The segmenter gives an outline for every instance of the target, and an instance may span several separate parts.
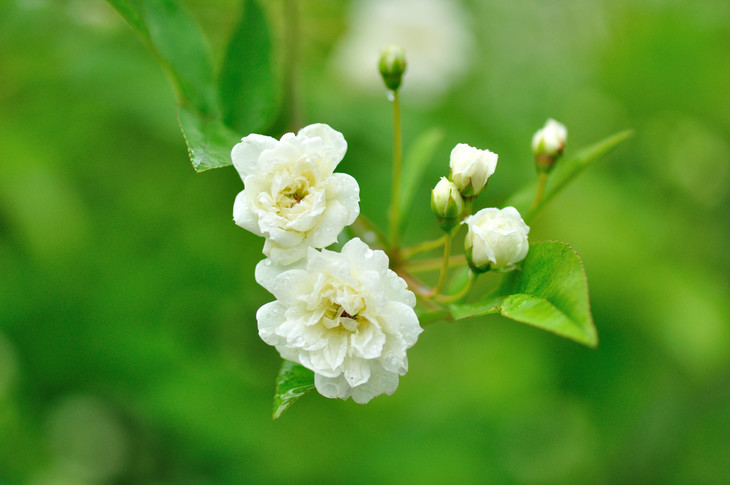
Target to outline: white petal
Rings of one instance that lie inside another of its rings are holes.
[[[353,223],[359,214],[360,188],[355,178],[348,174],[342,173],[334,173],[327,181],[326,188],[328,200],[335,199],[339,200],[340,202],[347,211],[348,215],[345,221],[345,225],[349,225]]]
[[[398,334],[403,340],[406,346],[405,348],[409,348],[415,344],[419,335],[423,330],[420,326],[417,316],[412,307],[401,302],[391,301],[385,308],[383,312],[384,319],[389,322],[388,329],[388,333],[392,332]]]
[[[301,291],[306,291],[310,286],[308,284],[309,276],[307,272],[302,269],[287,269],[286,271],[282,271],[272,282],[268,282],[268,290],[284,305],[288,307],[293,307],[296,303],[296,299]]]
[[[255,269],[255,279],[257,283],[271,293],[273,293],[272,289],[274,285],[276,277],[286,269],[283,266],[275,264],[271,259],[264,259],[258,263]]]
[[[285,307],[276,301],[265,304],[256,312],[259,334],[263,341],[270,345],[278,346],[280,339],[275,330],[285,321]]]
[[[347,382],[353,388],[361,385],[367,382],[370,378],[371,373],[369,361],[359,358],[350,358],[345,365],[345,370],[344,375]]]
[[[351,396],[354,401],[360,404],[367,404],[372,398],[381,394],[392,395],[398,387],[399,378],[397,374],[391,373],[375,365],[372,366],[370,379],[365,383],[352,389]]]
[[[331,173],[343,158],[347,149],[347,144],[342,134],[325,124],[313,124],[303,128],[298,133],[298,137],[312,140],[316,138],[321,140],[316,143],[316,150],[324,163],[323,168]]]
[[[305,257],[309,248],[305,241],[302,241],[299,245],[288,247],[284,247],[277,244],[271,240],[266,240],[264,247],[264,254],[277,263],[283,265],[291,265],[297,263]]]
[[[315,373],[315,386],[318,392],[322,395],[329,398],[335,398],[346,399],[350,396],[351,388],[347,383],[343,375],[333,378],[320,375]]]
[[[385,334],[376,326],[372,325],[361,325],[359,330],[350,335],[350,345],[356,356],[366,359],[372,359],[380,357],[386,338]]]
[[[233,164],[243,180],[248,175],[258,172],[258,162],[259,158],[264,150],[270,149],[276,146],[277,140],[268,136],[252,134],[245,137],[237,144],[233,148],[231,154]]]
[[[248,204],[246,190],[242,190],[237,196],[234,203],[233,214],[234,221],[238,226],[242,227],[259,236],[263,235],[259,229],[258,218],[251,210]]]

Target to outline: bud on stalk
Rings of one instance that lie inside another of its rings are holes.
[[[397,91],[401,84],[402,77],[406,69],[406,61],[405,52],[403,48],[397,45],[389,45],[382,52],[379,62],[379,70],[385,84],[390,91]]]
[[[431,198],[431,209],[436,216],[441,229],[446,232],[450,231],[459,224],[460,219],[464,206],[464,201],[460,194],[457,186],[446,178],[442,177],[432,191]]]

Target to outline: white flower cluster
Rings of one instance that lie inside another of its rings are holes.
[[[403,280],[389,269],[388,257],[383,251],[372,250],[357,237],[345,244],[339,253],[322,248],[334,243],[344,227],[353,223],[359,213],[359,186],[352,176],[333,172],[345,153],[347,146],[342,134],[322,123],[305,127],[296,134],[288,133],[279,140],[256,134],[249,135],[233,148],[232,155],[234,165],[243,179],[245,188],[237,197],[234,206],[234,221],[240,226],[265,238],[264,253],[268,257],[256,266],[256,281],[275,296],[276,300],[261,307],[257,313],[259,334],[266,343],[276,347],[282,358],[296,362],[314,371],[316,389],[325,397],[346,399],[351,396],[357,403],[365,403],[379,394],[392,394],[398,386],[398,377],[407,371],[406,350],[415,344],[421,329],[414,310],[416,299]]]

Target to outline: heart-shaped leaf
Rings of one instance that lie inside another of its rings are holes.
[[[508,318],[546,330],[588,346],[595,347],[599,341],[590,310],[587,282],[582,262],[577,254],[566,243],[551,241],[531,244],[529,252],[520,269],[506,274],[499,288],[479,301],[472,303],[451,305],[450,310],[455,320],[492,313],[499,313]]]

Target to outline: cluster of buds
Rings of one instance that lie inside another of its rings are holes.
[[[450,159],[450,173],[449,178],[443,177],[432,191],[431,200],[431,207],[443,231],[449,232],[456,228],[470,210],[472,201],[487,188],[488,180],[495,172],[498,159],[498,155],[488,150],[483,150],[475,148],[466,144],[460,143],[455,146],[451,152]]]
[[[465,239],[465,256],[470,267],[476,274],[490,270],[507,271],[514,269],[526,256],[529,249],[528,238],[529,229],[516,209],[510,206],[503,209],[485,208],[470,216],[473,200],[486,189],[489,179],[495,173],[498,155],[488,150],[481,150],[465,144],[456,144],[450,155],[450,174],[448,178],[443,176],[431,192],[431,207],[442,230],[447,233],[453,233],[460,224],[465,224],[468,229]],[[567,134],[565,126],[550,118],[543,127],[534,134],[532,141],[532,147],[538,172],[543,173],[542,180],[547,175],[565,149]]]

